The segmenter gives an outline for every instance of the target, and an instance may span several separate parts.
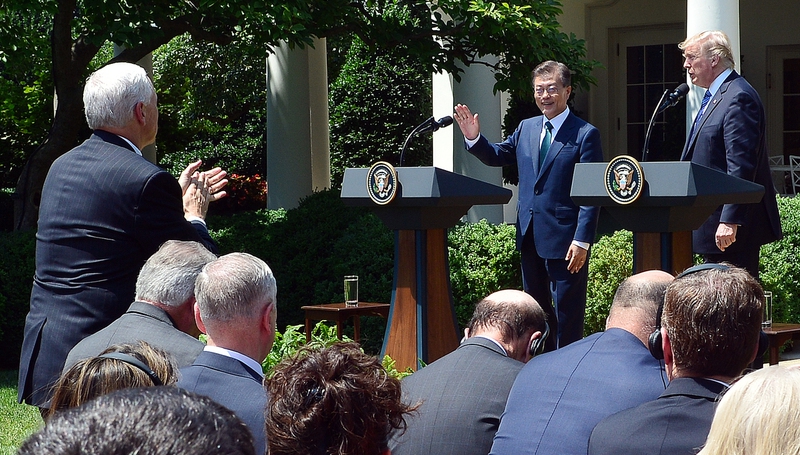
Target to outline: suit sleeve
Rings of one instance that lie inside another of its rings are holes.
[[[724,139],[727,170],[728,174],[750,181],[755,181],[758,156],[758,152],[762,139],[759,132],[763,130],[763,114],[757,101],[753,99],[751,94],[746,91],[740,91],[734,97],[726,113],[724,122]],[[719,222],[737,224],[743,224],[746,218],[747,206],[740,204],[724,204]]]
[[[600,208],[593,206],[580,206],[579,211],[576,231],[574,236],[574,240],[589,243],[593,243],[595,239],[595,235],[599,217]],[[603,162],[603,155],[601,141],[599,131],[594,127],[587,124],[588,131],[583,137],[580,146],[580,163]]]
[[[489,142],[487,138],[481,134],[478,140],[468,151],[486,165],[495,167],[515,164],[517,159],[516,155],[517,139],[519,135],[519,129],[518,129],[503,142],[496,144]]]
[[[163,170],[152,175],[145,185],[135,212],[136,236],[139,242],[144,246],[147,251],[156,251],[162,243],[168,240],[188,240],[200,242],[210,251],[217,254],[217,247],[202,222],[190,223],[184,217],[180,187],[174,177]]]

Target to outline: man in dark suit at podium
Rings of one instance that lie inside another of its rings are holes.
[[[141,148],[154,143],[158,127],[157,95],[144,69],[131,63],[115,63],[102,68],[89,76],[83,94],[87,123],[94,131],[90,138],[55,161],[49,170],[42,192],[36,243],[36,265],[29,312],[26,319],[19,371],[19,400],[45,408],[50,398],[50,387],[60,373],[69,350],[85,337],[98,331],[122,315],[133,300],[136,277],[143,264],[168,239],[199,241],[214,252],[217,248],[207,231],[204,220],[209,201],[224,197],[225,173],[220,168],[198,174],[200,160],[186,168],[178,181],[170,174],[142,157]]]
[[[734,71],[735,64],[727,35],[720,31],[705,31],[689,38],[679,45],[684,54],[684,64],[693,85],[706,89],[703,102],[687,138],[681,160],[696,163],[764,186],[765,192],[762,201],[756,204],[726,204],[718,207],[702,226],[693,232],[693,250],[703,255],[706,262],[717,263],[725,261],[745,268],[757,279],[760,246],[782,238],[775,191],[770,172],[766,142],[766,122],[764,109],[758,93],[746,80]]]
[[[543,115],[523,120],[512,134],[503,143],[492,144],[481,134],[477,113],[473,114],[466,105],[455,105],[455,117],[464,136],[468,150],[486,165],[501,166],[517,163],[519,171],[519,198],[517,210],[517,244],[522,256],[523,287],[545,310],[554,335],[547,339],[546,350],[550,351],[581,339],[583,332],[588,273],[589,247],[594,240],[599,212],[599,207],[577,206],[569,196],[575,163],[601,162],[603,158],[599,133],[595,127],[574,115],[566,105],[572,91],[570,70],[562,63],[547,61],[533,69],[532,79],[536,102]]]

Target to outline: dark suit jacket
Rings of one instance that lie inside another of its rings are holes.
[[[632,334],[622,329],[612,328],[604,332],[597,333],[558,350],[535,357],[518,374],[508,398],[507,404],[492,446],[491,454],[506,455],[540,454],[545,455],[586,455],[591,430],[601,419],[622,410],[656,399],[663,390],[667,379],[662,377],[662,367],[641,341]]]
[[[393,455],[425,454],[452,455],[484,455],[488,452],[509,392],[515,377],[524,364],[506,356],[494,342],[484,338],[472,337],[463,342],[456,350],[403,379],[402,386],[404,402],[412,404],[422,402],[417,414],[407,418],[408,430],[401,436],[395,435],[388,445]]]
[[[743,78],[733,71],[709,102],[696,130],[687,140],[681,159],[702,165],[764,186],[765,192],[762,201],[756,204],[726,204],[717,208],[704,224],[693,232],[693,244],[695,252],[703,254],[721,254],[715,243],[715,233],[720,222],[739,224],[736,241],[727,251],[733,253],[746,248],[751,249],[776,240],[782,236],[775,191],[768,162],[769,155],[766,144],[766,122],[764,110],[758,92]]]
[[[177,329],[168,314],[160,308],[144,302],[137,301],[132,303],[127,312],[108,326],[96,333],[82,340],[70,351],[65,363],[64,371],[79,360],[96,356],[111,345],[123,343],[134,343],[141,340],[146,342],[155,347],[162,349],[172,355],[176,361],[179,368],[190,365],[203,350],[205,345],[197,339]]]
[[[618,413],[602,420],[593,430],[589,443],[588,455],[612,454],[617,455],[663,455],[696,454],[705,443],[710,428],[719,394],[727,388],[723,385],[712,380],[693,378],[678,378],[670,382],[667,388],[658,399]]]
[[[194,225],[184,219],[181,190],[174,177],[135,153],[122,138],[103,131],[96,131],[87,141],[56,160],[49,170],[42,192],[36,244],[36,268],[29,313],[26,319],[19,375],[19,399],[39,406],[49,400],[49,388],[61,371],[68,352],[79,341],[103,328],[123,314],[133,300],[136,278],[141,266],[168,239],[203,241],[211,249],[213,242],[200,222]]]
[[[264,413],[267,401],[267,393],[262,385],[262,377],[234,358],[212,352],[204,351],[197,358],[193,364],[180,370],[181,376],[176,386],[206,396],[229,409],[245,422],[253,434],[257,454],[264,454],[266,450],[265,421]]]
[[[573,239],[593,244],[600,207],[577,206],[570,197],[574,165],[580,162],[602,162],[603,158],[599,132],[595,127],[570,113],[554,138],[541,170],[538,163],[542,127],[544,115],[523,120],[515,131],[502,143],[492,144],[482,135],[469,151],[487,165],[500,166],[517,163],[519,171],[518,222],[519,240],[533,223],[535,245],[539,256],[548,259],[564,259]]]

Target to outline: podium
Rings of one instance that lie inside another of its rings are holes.
[[[344,205],[370,207],[389,229],[395,231],[395,253],[392,297],[381,356],[388,354],[396,363],[397,370],[418,369],[420,360],[427,364],[458,348],[459,336],[449,278],[446,229],[455,225],[473,205],[508,203],[512,194],[510,190],[465,176],[434,167],[401,167],[397,169],[398,191],[394,199],[386,205],[375,204],[369,197],[367,184],[368,168],[347,168],[344,175],[341,195]]]
[[[627,205],[621,205],[612,200],[605,188],[605,175],[607,163],[580,163],[575,166],[571,195],[574,202],[579,205],[600,206],[624,228],[634,232],[634,273],[652,269],[659,269],[675,274],[692,265],[692,244],[691,231],[700,227],[719,205],[730,203],[758,203],[764,195],[764,186],[703,166],[689,162],[642,162],[641,165],[645,181],[641,196],[635,201]]]

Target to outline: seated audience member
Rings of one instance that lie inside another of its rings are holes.
[[[270,455],[385,455],[389,453],[387,443],[391,429],[405,428],[405,415],[414,409],[401,402],[401,381],[389,376],[377,358],[363,353],[356,343],[339,343],[329,347],[317,350],[303,349],[295,357],[286,359],[276,366],[273,374],[265,383],[270,399],[266,414],[266,430]]]
[[[244,253],[230,253],[207,264],[199,275],[195,287],[195,311],[197,326],[208,336],[207,345],[192,365],[182,368],[178,387],[207,396],[235,412],[248,426],[253,434],[257,453],[262,454],[266,451],[266,437],[264,431],[264,411],[268,397],[262,385],[263,375],[261,364],[269,353],[275,338],[277,313],[276,306],[276,283],[272,272],[266,263],[257,257]]]
[[[588,455],[611,454],[617,455],[634,454],[696,454],[706,440],[719,396],[743,371],[756,357],[761,326],[764,292],[761,286],[746,270],[722,263],[693,266],[682,273],[668,286],[665,296],[659,342],[651,343],[651,351],[663,357],[669,384],[659,398],[603,419],[593,430],[589,443]]]
[[[79,342],[69,353],[64,367],[65,371],[78,360],[95,356],[113,344],[132,343],[141,340],[170,353],[175,359],[179,367],[190,365],[203,349],[205,345],[197,339],[200,332],[195,322],[193,309],[195,280],[204,265],[217,258],[199,242],[170,240],[164,243],[145,263],[138,275],[136,283],[136,299],[122,316],[103,329]]]
[[[390,445],[393,454],[485,455],[489,450],[515,376],[544,342],[546,329],[545,312],[530,295],[518,290],[501,290],[490,295],[477,304],[466,332],[467,337],[457,349],[403,379],[403,400],[410,405],[420,403],[419,412],[409,418],[407,432],[393,435]]]
[[[666,287],[673,279],[672,275],[661,271],[647,271],[629,277],[618,287],[612,303],[604,332],[597,333],[555,351],[536,357],[523,368],[514,382],[491,449],[491,454],[515,455],[530,454],[586,455],[591,430],[601,419],[622,410],[656,399],[664,390],[666,382],[659,361],[652,356],[647,347],[648,338],[657,326],[657,315],[663,302]]]
[[[175,384],[178,377],[178,368],[169,354],[144,342],[111,346],[98,356],[81,360],[74,364],[61,375],[55,384],[50,405],[50,415],[62,410],[78,406],[96,397],[119,389],[167,385]]]
[[[800,414],[800,370],[794,367],[788,368],[773,366],[747,374],[739,380],[724,394],[717,407],[705,446],[697,455],[800,455],[800,426],[797,421]]]
[[[16,455],[112,455],[116,454],[167,455],[255,455],[252,436],[244,423],[231,411],[206,397],[187,392],[174,387],[151,387],[118,390],[90,401],[78,407],[60,412],[49,419],[43,428],[28,438],[19,449]]]

